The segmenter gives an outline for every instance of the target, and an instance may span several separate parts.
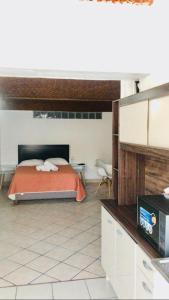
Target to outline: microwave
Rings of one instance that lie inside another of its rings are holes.
[[[162,257],[169,257],[169,201],[162,195],[146,195],[142,196],[138,196],[137,201],[137,227],[140,234],[157,250]]]

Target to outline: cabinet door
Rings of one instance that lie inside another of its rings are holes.
[[[169,148],[169,140],[168,136],[169,128],[169,124],[168,120],[169,114],[169,97],[164,97],[157,100],[151,100],[150,102],[149,115],[149,145],[152,146],[160,147]]]
[[[147,139],[148,119],[148,101],[138,103],[129,105],[121,107],[120,108],[120,142],[139,144],[147,145]]]
[[[153,286],[152,284],[147,278],[142,271],[138,268],[137,267],[136,278],[136,299],[153,299]]]
[[[102,207],[102,238],[101,255],[101,259],[102,265],[106,273],[106,274],[109,278],[109,279],[113,276],[115,261],[115,222],[114,220],[108,212]]]
[[[154,281],[154,299],[169,299],[169,282],[165,280],[165,278],[157,271],[155,272]]]
[[[135,267],[136,245],[135,243],[119,224],[117,224],[116,227],[116,268],[114,282],[114,287],[117,294],[120,299],[134,299],[135,295]]]

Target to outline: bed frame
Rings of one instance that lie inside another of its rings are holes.
[[[66,145],[18,145],[18,163],[19,163],[24,160],[33,159],[40,159],[44,160],[48,158],[58,157],[66,159],[69,163],[69,145],[65,144]]]
[[[34,159],[40,159],[44,160],[48,158],[60,157],[66,159],[69,163],[69,152],[70,148],[69,145],[65,144],[66,145],[18,145],[18,165],[21,161],[25,160]],[[13,202],[13,204],[17,204],[19,200],[31,200],[52,199],[71,198],[75,198],[76,196],[76,192],[71,191],[73,192],[62,191],[64,192],[60,192],[54,193],[56,192],[45,193],[45,195],[42,193],[36,193],[36,197],[35,198],[35,193],[32,193],[18,194],[16,198]]]

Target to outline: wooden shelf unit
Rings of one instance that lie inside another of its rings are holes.
[[[137,198],[138,195],[147,194],[158,194],[162,193],[164,188],[169,184],[169,149],[166,149],[126,143],[120,143],[119,138],[119,110],[121,106],[125,106],[148,100],[169,96],[169,83],[161,85],[127,97],[117,100],[113,102],[113,173],[113,198],[116,198],[118,206],[126,206],[136,204]]]
[[[156,87],[138,93],[121,99],[119,99],[120,105],[120,106],[124,106],[137,103],[142,101],[155,99],[167,96],[169,95],[169,83],[167,83]]]
[[[113,117],[112,140],[112,184],[113,194],[113,198],[118,204],[118,184],[119,186],[118,177],[119,177],[118,172],[119,164],[118,166],[119,158],[119,101],[114,101],[112,104],[112,113]]]

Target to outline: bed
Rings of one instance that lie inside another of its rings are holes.
[[[75,198],[79,202],[83,200],[86,196],[84,187],[78,175],[69,163],[66,165],[59,165],[59,170],[56,172],[47,172],[37,171],[35,166],[21,166],[17,167],[9,188],[8,195],[9,199],[12,200],[14,205],[21,200],[53,199],[68,198]],[[36,159],[41,159],[44,161],[49,158],[57,157],[62,158],[69,162],[69,145],[18,145],[18,164],[25,160]]]

